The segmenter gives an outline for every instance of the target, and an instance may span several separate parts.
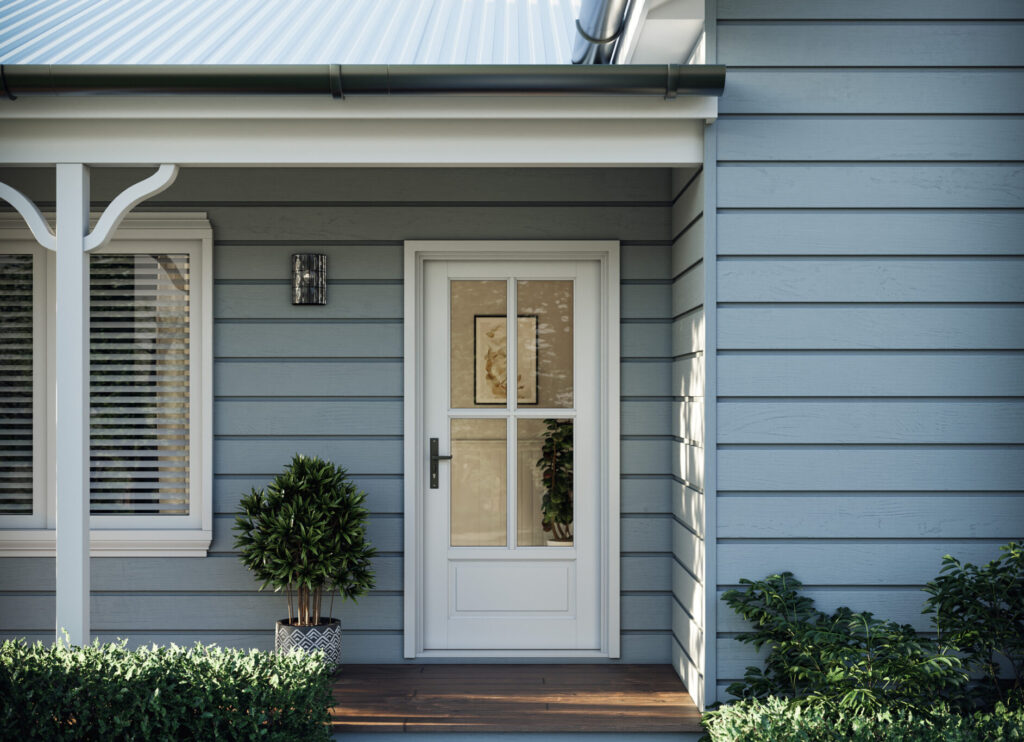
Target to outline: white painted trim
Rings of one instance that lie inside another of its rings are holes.
[[[420,598],[422,579],[421,559],[409,557],[422,553],[417,502],[417,494],[422,486],[424,474],[417,465],[417,442],[422,425],[421,405],[417,403],[422,397],[422,355],[419,342],[418,319],[422,314],[417,299],[422,290],[421,264],[417,259],[416,253],[407,241],[404,253],[404,346],[403,355],[404,377],[403,383],[404,455],[404,574],[403,585],[404,617],[403,656],[407,659],[415,659],[417,647],[422,644]]]
[[[51,308],[52,299],[56,294],[56,251],[44,251],[46,263],[46,277],[43,315],[45,319],[46,330],[45,355],[46,412],[45,425],[45,447],[42,452],[45,459],[46,493],[45,528],[53,530],[56,526],[56,478],[55,474],[56,424],[56,317]],[[0,230],[0,238],[4,234]]]
[[[214,264],[213,257],[214,247],[212,227],[202,214],[206,226],[200,226],[201,256],[201,273],[199,284],[198,306],[200,317],[201,338],[199,343],[200,355],[200,403],[196,419],[191,425],[199,431],[199,449],[196,460],[197,470],[192,477],[192,491],[201,496],[200,523],[201,533],[209,536],[200,556],[205,556],[212,539],[213,523],[213,473],[214,469],[213,450],[214,349],[213,341],[214,289]],[[183,218],[191,218],[189,214]]]
[[[12,187],[0,182],[0,198],[6,201],[18,211],[22,216],[36,241],[43,247],[51,251],[56,250],[56,237],[55,233],[34,202]]]
[[[703,220],[705,227],[705,240],[703,260],[705,294],[704,299],[705,337],[704,368],[704,552],[704,585],[704,687],[697,697],[698,708],[702,711],[718,700],[717,627],[717,463],[718,459],[717,420],[717,156],[717,127],[709,122],[704,137],[704,189]],[[709,63],[714,63],[717,58],[717,0],[705,0],[705,51]]]
[[[704,169],[704,229],[705,241],[702,268],[704,272],[704,439],[703,455],[704,477],[704,572],[701,576],[704,583],[703,597],[704,645],[704,688],[700,694],[695,694],[698,706],[702,711],[717,700],[717,492],[717,254],[717,169]],[[714,125],[709,125],[706,138],[709,161],[714,163],[717,156],[717,132]]]
[[[404,533],[404,634],[403,651],[405,658],[428,657],[604,657],[617,658],[620,653],[619,434],[619,281],[620,249],[618,241],[447,241],[405,241],[404,260]],[[423,545],[418,498],[427,474],[417,465],[421,448],[423,377],[422,329],[423,265],[426,260],[467,259],[481,260],[596,260],[600,263],[602,302],[601,351],[604,365],[600,374],[604,417],[603,454],[608,464],[601,490],[602,540],[600,567],[606,594],[602,595],[602,648],[598,651],[489,651],[467,650],[426,651],[422,650]]]
[[[569,649],[567,650],[422,650],[418,653],[417,658],[425,659],[444,658],[506,659],[518,658],[529,659],[609,659],[609,654],[601,650],[587,650]]]
[[[17,145],[0,148],[0,165],[46,165],[60,160],[129,165],[174,162],[180,165],[429,166],[479,165],[498,166],[693,166],[702,160],[702,122],[717,118],[718,100],[715,96],[644,97],[602,96],[498,96],[356,97],[338,101],[324,97],[268,96],[155,96],[28,98],[12,102],[0,100],[0,140]]]
[[[85,250],[90,251],[101,247],[107,243],[129,211],[144,200],[162,192],[172,185],[178,174],[178,165],[161,164],[156,173],[122,191],[106,208],[92,230],[85,238]]]
[[[25,97],[13,102],[0,99],[0,118],[7,120],[29,119],[62,120],[127,120],[161,119],[168,120],[291,120],[299,122],[310,119],[351,120],[468,120],[472,121],[533,119],[538,120],[628,120],[645,119],[704,120],[715,110],[716,96],[682,96],[669,100],[659,96],[561,96],[557,95],[493,96],[351,97],[339,102],[326,95],[321,97],[311,96],[98,96]],[[166,157],[156,157],[148,163],[176,161]]]
[[[205,557],[212,541],[212,530],[161,530],[137,529],[133,530],[92,530],[90,534],[90,557]],[[41,529],[0,531],[0,557],[54,557],[56,549],[55,531]]]
[[[145,118],[129,119],[39,119],[0,117],[0,140],[17,144],[0,148],[0,165],[46,165],[57,160],[129,165],[148,165],[156,160],[172,161],[184,166],[250,165],[305,166],[628,166],[689,167],[702,162],[703,120],[715,117],[713,98],[702,118],[582,118],[575,120],[543,118],[420,119],[412,118],[351,119],[341,122],[331,119],[254,118],[250,120]]]
[[[82,164],[58,163],[56,171],[57,238],[56,243],[56,289],[53,303],[56,320],[56,448],[55,452],[56,520],[56,636],[74,645],[86,645],[89,641],[90,617],[89,516],[89,307],[88,257],[83,247],[89,219],[90,186],[89,169]]]
[[[135,213],[126,216],[107,246],[96,249],[96,253],[140,253],[139,240],[166,250],[188,251],[199,277],[193,279],[192,304],[193,358],[190,454],[193,461],[190,483],[190,516],[181,516],[172,528],[158,516],[90,516],[91,536],[90,556],[205,556],[212,540],[213,520],[212,508],[213,310],[213,235],[205,212]],[[23,529],[7,518],[4,525],[16,527],[0,529],[0,556],[54,556],[55,495],[54,466],[57,457],[53,391],[56,385],[55,340],[56,325],[52,302],[56,294],[54,279],[55,254],[34,247],[28,230],[18,217],[0,215],[0,253],[33,251],[41,263],[44,280],[35,286],[44,305],[43,366],[36,372],[45,375],[41,384],[45,389],[44,446],[38,457],[48,463],[41,470],[43,512]],[[89,224],[95,224],[101,217],[95,213],[90,215]]]
[[[608,657],[618,659],[621,653],[621,626],[620,605],[621,583],[620,515],[621,511],[620,498],[621,469],[620,464],[620,373],[621,365],[620,342],[621,333],[620,294],[620,245],[615,241],[609,248],[608,260],[602,261],[603,298],[602,319],[604,330],[602,334],[603,356],[606,360],[602,383],[603,400],[602,450],[607,462],[604,498],[608,502],[604,512],[609,518],[603,535],[606,551],[615,558],[607,558],[601,568],[608,570],[605,579],[608,595],[604,602],[608,609],[605,619],[607,628]]]

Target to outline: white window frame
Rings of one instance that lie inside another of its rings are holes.
[[[107,246],[94,250],[95,254],[186,253],[190,255],[190,432],[189,515],[90,516],[90,555],[94,557],[170,556],[205,557],[212,541],[213,518],[212,514],[213,246],[212,230],[205,213],[128,214]],[[34,254],[33,283],[33,388],[33,515],[0,516],[0,556],[55,556],[55,426],[55,253],[38,245],[20,217],[0,217],[0,254]],[[93,225],[100,214],[91,214]]]

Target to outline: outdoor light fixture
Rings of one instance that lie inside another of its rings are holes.
[[[293,305],[327,305],[327,256],[323,254],[292,254],[293,287]]]

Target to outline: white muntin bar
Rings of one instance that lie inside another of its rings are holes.
[[[89,561],[88,352],[89,334],[88,256],[84,245],[89,225],[89,170],[83,164],[61,164],[56,165],[56,330],[55,335],[56,411],[56,638],[58,642],[66,638],[71,645],[83,645],[89,642],[89,601],[90,589]]]

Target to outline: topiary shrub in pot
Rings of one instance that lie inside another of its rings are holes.
[[[250,494],[242,498],[235,524],[235,546],[240,550],[242,561],[262,583],[261,590],[269,586],[287,595],[288,617],[277,622],[274,646],[278,652],[299,648],[309,651],[323,650],[328,664],[339,665],[341,658],[341,622],[332,616],[334,593],[354,601],[374,587],[371,559],[376,553],[366,538],[367,511],[363,504],[366,496],[348,479],[346,470],[320,458],[296,454],[289,465],[263,490],[252,489]],[[323,614],[323,596],[331,597],[327,612]]]

